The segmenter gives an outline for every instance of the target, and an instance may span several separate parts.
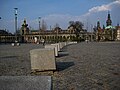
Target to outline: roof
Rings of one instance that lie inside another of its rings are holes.
[[[104,28],[107,29],[114,29],[116,28],[110,25]]]

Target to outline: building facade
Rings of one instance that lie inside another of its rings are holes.
[[[120,26],[118,24],[117,29],[117,40],[119,40],[120,42]]]
[[[110,12],[108,12],[108,14],[106,22],[106,27],[103,26],[103,28],[101,28],[99,20],[97,23],[97,27],[95,32],[96,34],[96,41],[113,41],[118,40],[117,37],[117,36],[120,37],[118,36],[119,32],[118,28],[114,26],[112,26],[112,22],[110,14]]]
[[[120,40],[120,27],[118,24],[116,27],[112,26],[112,22],[110,14],[110,12],[108,12],[108,14],[106,22],[106,28],[104,25],[101,29],[100,21],[98,19],[97,24],[94,29],[94,32],[89,32],[86,30],[82,29],[82,26],[79,25],[79,21],[77,21],[76,26],[75,26],[72,21],[72,24],[65,30],[63,30],[58,26],[51,30],[41,30],[43,29],[37,30],[31,30],[28,28],[28,24],[27,24],[26,20],[24,20],[22,25],[20,29],[17,33],[16,35],[18,36],[16,36],[11,34],[0,34],[0,43],[6,42],[11,43],[11,42],[15,42],[16,37],[17,37],[17,41],[19,42],[28,43],[33,43],[35,42],[35,38],[39,44],[44,38],[45,42],[50,43],[56,42],[73,41],[83,41],[87,40],[92,41],[107,41]]]

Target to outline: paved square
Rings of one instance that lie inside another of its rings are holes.
[[[0,76],[0,90],[51,90],[51,76]]]
[[[53,90],[120,90],[120,62],[120,42],[93,42],[85,43],[87,42],[82,42],[77,44],[71,45],[67,45],[69,46],[65,47],[59,52],[60,56],[56,58],[57,66],[57,70],[52,77],[52,84]],[[30,69],[30,60],[29,51],[33,49],[43,48],[43,46],[42,45],[28,44],[24,44],[22,45],[17,47],[13,47],[10,45],[0,45],[0,76],[31,76]],[[40,74],[33,75],[35,76],[39,75],[43,75],[42,71]]]

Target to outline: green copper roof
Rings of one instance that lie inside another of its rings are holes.
[[[107,29],[114,29],[116,28],[110,25],[104,28]]]

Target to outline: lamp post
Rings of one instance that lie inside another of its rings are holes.
[[[1,16],[0,19],[2,19]]]
[[[41,17],[38,17],[39,27],[39,41],[40,39],[40,29],[41,31],[40,23]]]
[[[40,26],[40,23],[41,17],[38,17],[39,27],[39,32],[41,28]]]
[[[1,42],[1,37],[0,39],[0,44]],[[1,16],[0,18],[1,20]]]
[[[15,20],[15,41],[17,41],[17,13],[18,15],[17,11],[18,13],[18,8],[14,8]]]
[[[91,43],[93,38],[92,37],[93,31],[92,33],[93,25],[91,23]]]

